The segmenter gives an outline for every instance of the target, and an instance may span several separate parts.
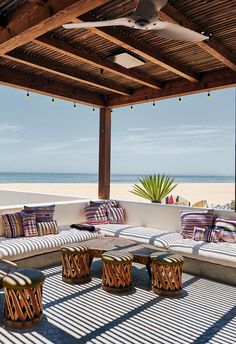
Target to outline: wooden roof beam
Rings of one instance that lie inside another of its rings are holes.
[[[135,91],[133,95],[128,97],[124,96],[112,96],[108,97],[106,105],[108,107],[114,108],[152,101],[161,100],[176,97],[192,94],[199,93],[206,91],[215,90],[230,87],[236,86],[236,73],[235,73],[228,69],[219,71],[220,70],[206,73],[201,76],[201,82],[197,83],[192,83],[182,79],[167,82],[162,90],[156,90],[156,91],[145,88],[139,89]]]
[[[69,85],[54,81],[52,79],[44,78],[37,76],[33,76],[27,73],[1,66],[0,67],[0,84],[34,92],[45,95],[58,98],[65,100],[92,106],[101,107],[105,107],[105,97],[101,95],[96,93],[83,90],[79,88],[75,88]]]
[[[209,41],[195,42],[195,44],[218,60],[226,66],[235,71],[236,71],[236,56],[231,53],[221,42],[217,42],[217,40],[212,37]],[[203,31],[183,14],[176,10],[173,6],[168,3],[160,12],[160,18],[163,20],[182,25],[194,31],[199,32]]]
[[[23,52],[14,51],[7,54],[3,55],[3,57],[15,62],[19,63],[56,75],[58,75],[64,78],[83,83],[87,85],[99,88],[105,91],[113,92],[119,94],[123,95],[127,95],[132,94],[132,90],[128,88],[118,85],[111,81],[107,81],[102,78],[98,77],[86,72],[81,71],[77,72],[63,65],[54,63],[45,59],[43,59],[39,56],[30,55]]]
[[[7,24],[5,28],[0,29],[0,56],[30,41],[36,37],[41,35],[71,20],[76,16],[81,15],[101,5],[105,4],[110,0],[85,0],[81,1],[75,0],[49,0],[40,6],[38,6],[35,3],[27,2],[11,13],[7,19]]]
[[[145,86],[155,89],[159,89],[162,88],[162,83],[158,81],[153,78],[150,78],[139,73],[133,70],[130,70],[119,65],[103,57],[93,53],[77,48],[75,48],[66,42],[44,35],[33,40],[33,42],[44,47],[65,55],[77,60],[87,63],[97,68],[101,68],[108,72],[125,78],[134,82],[140,83]]]
[[[89,28],[90,31],[117,45],[142,57],[148,61],[161,67],[179,76],[192,82],[195,82],[199,81],[198,75],[188,68],[179,64],[171,59],[163,56],[159,53],[158,49],[150,47],[144,43],[139,40],[134,38],[118,28],[116,29],[111,27],[107,28]],[[95,19],[93,16],[86,14],[79,18],[80,21],[94,21]]]

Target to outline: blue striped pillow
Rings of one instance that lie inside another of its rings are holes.
[[[6,237],[9,238],[21,237],[24,236],[23,224],[21,212],[16,212],[18,213],[10,213],[1,215],[3,220],[3,227],[5,231]]]
[[[36,221],[39,222],[46,222],[53,221],[53,218],[55,210],[55,205],[50,205],[48,206],[40,206],[36,207],[24,206],[24,212],[29,213],[34,213],[36,216]]]
[[[228,220],[220,218],[216,218],[214,226],[214,229],[218,229],[222,231],[222,240],[226,242],[236,243],[236,221],[234,220]]]

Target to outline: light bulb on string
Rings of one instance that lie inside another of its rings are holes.
[[[25,97],[27,100],[30,98],[30,94],[28,90]]]
[[[55,103],[55,99],[53,97],[51,100],[52,105],[53,104]]]
[[[74,102],[73,107],[75,110],[77,106],[75,102]]]
[[[133,110],[133,106],[131,104],[130,109],[131,110]]]
[[[180,96],[178,100],[179,102],[180,104],[182,102],[182,98]]]
[[[93,107],[92,111],[95,112],[95,108]]]
[[[209,101],[211,99],[211,95],[210,90],[207,95]]]
[[[154,106],[152,107],[156,107],[156,104],[154,100],[152,105]]]

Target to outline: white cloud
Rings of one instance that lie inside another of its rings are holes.
[[[21,143],[22,141],[21,139],[13,138],[6,138],[2,137],[4,138],[0,138],[0,144],[12,144]]]
[[[17,124],[3,123],[1,124],[0,125],[0,131],[15,131],[13,132],[19,131],[23,129],[23,126]]]
[[[127,131],[135,132],[139,132],[148,130],[148,128],[128,128]]]

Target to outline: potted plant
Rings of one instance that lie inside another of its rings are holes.
[[[130,192],[138,196],[151,201],[153,203],[161,203],[162,199],[163,199],[178,185],[174,183],[175,179],[167,175],[153,174],[155,175],[150,175],[139,178],[139,180],[140,184],[134,184],[133,186],[133,190],[131,191]]]

